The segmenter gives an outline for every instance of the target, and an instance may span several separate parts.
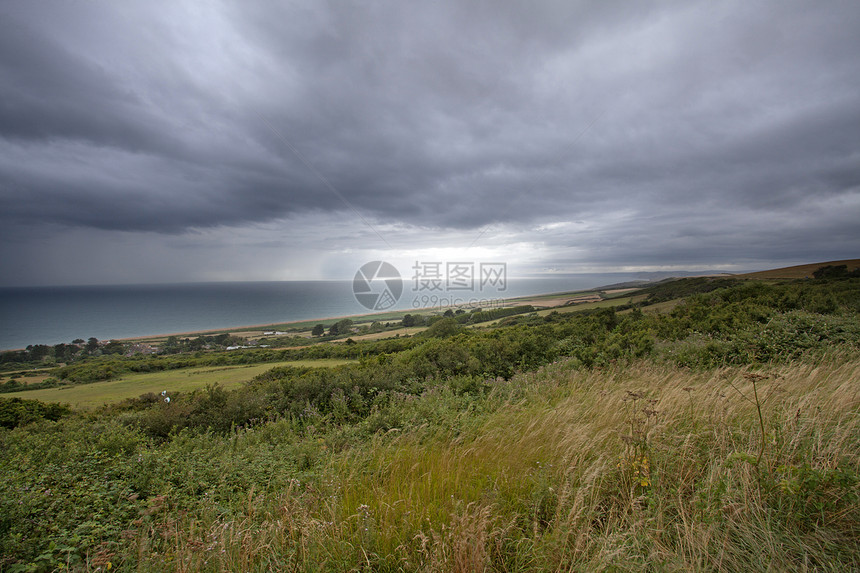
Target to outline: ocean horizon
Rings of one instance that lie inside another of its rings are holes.
[[[355,299],[352,280],[313,281],[229,282],[93,286],[0,287],[0,350],[25,348],[29,345],[68,343],[77,338],[106,340],[236,328],[244,326],[275,324],[373,313]],[[407,279],[401,297],[388,311],[407,311],[431,306],[458,306],[469,308],[488,305],[498,300],[533,295],[582,290],[642,279],[634,273],[573,274],[562,277],[508,279],[505,290],[488,289],[481,291],[431,293],[414,290]]]

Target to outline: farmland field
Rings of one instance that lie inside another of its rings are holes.
[[[94,383],[3,394],[3,397],[14,398],[36,399],[46,402],[59,402],[69,404],[73,407],[87,409],[139,396],[146,393],[175,392],[187,392],[204,387],[208,384],[219,384],[226,388],[235,387],[274,367],[284,366],[307,367],[328,367],[351,363],[351,361],[340,359],[322,359],[318,360],[304,360],[234,366],[209,366],[157,372],[128,374],[117,379]]]

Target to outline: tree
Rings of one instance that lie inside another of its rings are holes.
[[[99,343],[98,339],[94,337],[90,337],[87,342],[85,348],[86,351],[91,354],[96,351],[99,347]]]
[[[180,352],[181,349],[180,342],[176,335],[169,336],[161,347],[162,352],[170,354]]]
[[[54,345],[53,349],[54,357],[57,362],[68,362],[71,358],[74,352],[78,351],[77,347],[64,344],[63,342],[58,344]]]
[[[351,330],[354,322],[350,319],[342,319],[331,326],[329,330],[329,335],[334,336],[341,334],[348,334]]]
[[[312,336],[317,336],[315,337],[321,336],[325,333],[325,329],[324,325],[320,323],[314,326],[311,332]]]
[[[27,349],[29,351],[30,359],[33,361],[41,361],[50,354],[50,347],[43,345],[37,345],[33,346],[28,346]]]
[[[414,317],[410,314],[405,314],[403,318],[401,323],[403,327],[409,327],[414,326],[415,322],[415,317]]]
[[[446,338],[455,335],[460,331],[461,327],[457,321],[452,317],[446,317],[438,320],[431,325],[422,335],[429,337]]]
[[[115,340],[111,340],[108,344],[104,346],[102,350],[103,354],[123,354],[125,351],[125,346],[122,342]]]

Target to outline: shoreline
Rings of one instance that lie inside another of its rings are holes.
[[[271,330],[284,330],[306,324],[308,332],[314,324],[335,322],[347,318],[359,322],[371,322],[377,318],[384,322],[387,316],[389,321],[398,320],[405,314],[420,314],[437,312],[444,308],[448,308],[452,305],[441,305],[434,307],[411,309],[388,310],[363,314],[341,315],[291,321],[230,326],[199,330],[181,331],[99,339],[101,342],[114,340],[125,343],[143,343],[160,341],[172,336],[182,337],[207,336],[226,333],[262,336],[262,331]],[[561,299],[572,299],[591,293],[611,293],[619,291],[616,285],[607,285],[582,290],[547,292],[502,299],[501,308],[531,304],[542,309],[565,305],[567,301],[561,301]],[[25,350],[25,348],[12,348],[8,349],[0,349],[0,352],[15,352]],[[298,331],[290,335],[300,335]],[[43,343],[32,343],[35,346]]]
[[[276,327],[293,328],[297,325],[313,323],[321,323],[346,319],[367,319],[356,322],[372,322],[374,317],[381,317],[393,314],[397,315],[431,313],[436,312],[447,307],[443,306],[415,309],[387,310],[373,313],[333,316],[284,322],[247,325],[181,332],[155,334],[109,339],[124,342],[142,341],[158,339],[165,339],[171,336],[178,336],[207,335],[229,333],[251,332],[259,330],[278,330]],[[552,297],[552,299],[582,296],[587,293],[615,293],[625,290],[637,290],[637,288],[627,289],[606,289],[602,287],[597,287],[593,289],[535,294],[505,299],[504,304],[498,307],[504,308],[529,304],[540,308],[538,302]],[[548,305],[542,308],[550,308],[564,304]]]
[[[264,336],[263,332],[268,330],[283,331],[289,329],[298,329],[285,334],[301,336],[303,331],[310,331],[314,324],[324,323],[326,326],[341,319],[350,319],[360,324],[377,320],[384,322],[401,320],[404,314],[424,314],[438,312],[446,308],[464,308],[464,304],[443,304],[438,306],[389,310],[359,314],[339,315],[289,321],[226,326],[196,330],[187,330],[105,338],[99,341],[116,341],[126,343],[143,343],[156,344],[171,336],[183,337],[208,336],[225,333],[234,334],[251,338]],[[603,298],[607,295],[616,296],[623,291],[637,290],[647,285],[648,281],[641,281],[642,284],[634,286],[635,281],[624,283],[618,283],[577,290],[544,292],[507,298],[487,299],[486,303],[493,303],[493,308],[504,308],[529,304],[540,310],[593,301],[579,298],[586,296]],[[26,348],[0,349],[0,352],[16,352],[26,350]],[[57,343],[49,344],[34,341],[33,346],[42,345],[52,346]]]

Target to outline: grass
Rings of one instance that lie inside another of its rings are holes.
[[[308,437],[306,444],[318,461],[312,472],[296,472],[285,458],[282,471],[294,472],[283,487],[249,486],[227,506],[200,500],[192,511],[166,512],[167,504],[136,529],[125,559],[139,560],[141,570],[474,571],[715,571],[848,570],[860,567],[860,512],[857,477],[860,472],[859,361],[838,359],[764,368],[752,379],[748,368],[727,368],[698,373],[644,362],[605,370],[579,371],[564,362],[502,382],[480,401],[439,390],[395,405],[401,416],[401,427],[341,449],[343,430]],[[215,454],[210,463],[230,465],[235,472],[251,471],[235,463],[254,464],[249,454],[265,442],[270,453],[277,450],[278,427],[266,427],[230,437],[233,454]],[[754,463],[762,445],[755,404],[747,400],[757,379],[766,427],[762,461]],[[213,447],[200,441],[184,454],[193,459]]]
[[[629,297],[622,298],[615,298],[592,302],[581,303],[568,306],[558,307],[541,310],[536,312],[540,316],[545,316],[553,312],[564,314],[602,308],[614,307],[635,302],[635,297]]]
[[[19,383],[24,384],[40,383],[49,377],[49,369],[38,371],[32,371],[24,375],[19,375],[15,378],[8,376],[0,376],[0,383],[10,380],[14,380]]]
[[[660,568],[696,570],[705,562],[720,563],[728,570],[750,570],[750,550],[767,541],[751,569],[792,569],[807,559],[802,538],[782,537],[762,520],[774,515],[744,515],[744,511],[769,510],[752,505],[762,497],[760,472],[787,473],[779,468],[805,462],[821,469],[836,467],[846,452],[856,451],[860,429],[856,415],[860,397],[853,383],[860,371],[858,363],[833,368],[808,366],[770,370],[770,399],[765,401],[771,420],[765,469],[747,464],[731,469],[725,467],[733,455],[753,456],[761,444],[754,422],[754,409],[739,393],[749,394],[752,386],[744,370],[723,370],[697,375],[649,365],[583,375],[558,366],[520,381],[532,394],[524,402],[512,402],[456,438],[424,445],[415,436],[403,435],[376,447],[367,460],[346,465],[363,470],[340,480],[341,510],[345,515],[361,515],[355,504],[364,499],[379,535],[397,540],[410,538],[429,524],[438,524],[435,552],[441,569],[481,570],[493,566],[493,548],[508,545],[530,548],[519,558],[542,568],[591,570],[615,566],[623,570]],[[720,492],[723,483],[733,488],[720,503],[702,510],[696,500]],[[643,415],[644,408],[631,401],[631,392],[655,401],[653,417]],[[746,537],[741,544],[712,527],[721,521]],[[805,440],[825,438],[813,451],[805,451]],[[788,498],[811,495],[789,490]],[[386,539],[385,554],[396,543]],[[857,474],[856,455],[849,466]]]
[[[570,305],[551,307],[539,310],[535,310],[533,313],[539,316],[546,316],[554,312],[560,314],[566,314],[602,308],[616,307],[627,304],[631,304],[639,301],[644,300],[645,296],[635,297],[628,296],[624,298],[614,298],[591,302],[578,303]],[[507,317],[470,325],[467,325],[471,328],[486,328],[496,326],[507,318]]]
[[[350,363],[350,360],[334,359],[322,359],[318,360],[304,360],[236,366],[211,366],[146,373],[129,374],[117,379],[108,381],[2,394],[4,398],[38,399],[44,402],[58,402],[68,404],[79,409],[87,409],[136,397],[149,392],[158,393],[165,390],[170,393],[192,391],[210,384],[219,384],[225,388],[239,385],[276,366],[319,367],[327,367]]]
[[[364,334],[358,334],[350,336],[353,340],[379,340],[388,338],[392,338],[396,336],[412,336],[426,330],[427,327],[420,326],[422,327],[403,327],[395,329],[382,331],[383,332]]]

